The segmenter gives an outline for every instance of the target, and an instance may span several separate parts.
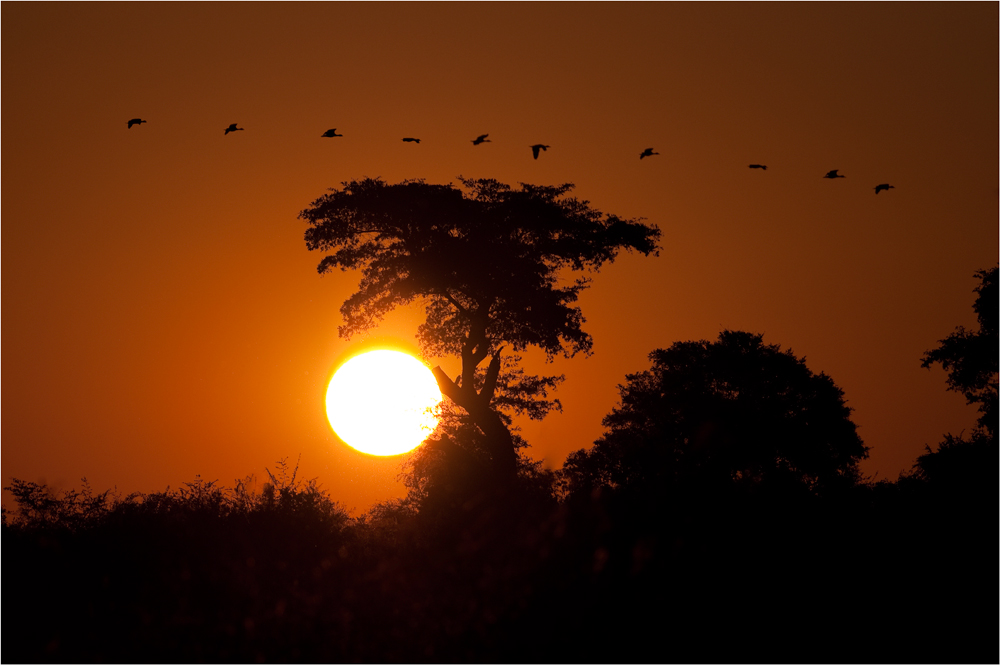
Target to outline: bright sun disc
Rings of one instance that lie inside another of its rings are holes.
[[[437,423],[437,410],[442,398],[432,371],[419,360],[405,353],[388,350],[377,350],[361,354],[350,359],[338,368],[330,382],[326,397],[327,416],[332,428],[345,443],[362,452],[378,456],[398,455],[414,449],[432,433]]]

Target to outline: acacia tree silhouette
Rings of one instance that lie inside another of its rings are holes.
[[[425,305],[426,319],[418,328],[417,338],[423,352],[432,357],[456,355],[462,359],[462,374],[454,381],[438,367],[433,370],[442,393],[465,411],[485,437],[487,464],[499,477],[513,477],[518,459],[510,428],[497,409],[502,405],[540,417],[559,404],[543,399],[562,377],[520,376],[517,381],[506,381],[506,403],[497,405],[497,388],[504,359],[503,349],[509,346],[514,353],[536,346],[550,356],[591,352],[592,338],[581,328],[584,318],[575,303],[589,278],[566,279],[568,271],[595,271],[624,249],[656,254],[660,230],[639,220],[606,215],[581,200],[566,196],[574,185],[544,186],[521,184],[517,189],[492,179],[459,179],[463,187],[429,184],[417,179],[389,185],[380,179],[355,180],[317,199],[299,215],[311,225],[304,235],[309,250],[330,251],[317,266],[321,275],[337,268],[362,270],[359,289],[340,307],[345,322],[338,329],[343,339],[371,328],[393,308],[418,301]],[[518,356],[507,355],[507,372],[513,370]],[[476,370],[489,357],[487,370]]]
[[[713,490],[726,485],[799,487],[815,492],[832,485],[855,482],[858,461],[867,457],[867,449],[858,435],[841,391],[826,374],[813,374],[793,352],[762,343],[762,335],[739,331],[722,331],[717,342],[701,341],[679,342],[651,353],[652,369],[627,376],[627,384],[619,387],[622,401],[603,421],[610,430],[589,449],[571,453],[563,467],[572,494],[600,486],[644,492],[683,486]]]

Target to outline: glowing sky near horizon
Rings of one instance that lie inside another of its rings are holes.
[[[580,301],[595,354],[545,365],[538,353],[525,355],[529,372],[566,375],[556,394],[565,409],[539,423],[518,420],[533,457],[555,467],[600,436],[626,374],[648,368],[647,353],[685,339],[715,339],[723,328],[760,332],[841,386],[870,454],[863,472],[892,480],[946,433],[971,429],[977,414],[946,387],[944,371],[920,368],[921,355],[960,325],[975,327],[973,272],[996,264],[998,253],[998,5],[994,3],[336,3],[2,3],[3,159],[3,482],[15,477],[71,488],[85,475],[93,487],[152,492],[201,477],[229,482],[301,453],[301,471],[356,511],[403,493],[398,458],[373,458],[333,444],[323,402],[330,371],[354,344],[337,338],[340,304],[357,288],[357,274],[316,275],[320,254],[306,251],[297,214],[333,185],[365,176],[447,183],[463,176],[542,184],[576,183],[574,193],[604,212],[647,219],[664,230],[659,258],[624,256],[598,273]],[[412,344],[421,311],[395,311],[373,335]],[[454,377],[459,361],[433,359]],[[528,145],[551,145],[535,160]],[[81,386],[66,400],[65,381]],[[821,178],[836,167],[844,179]],[[319,137],[334,126],[343,137]],[[222,133],[234,121],[245,131]],[[134,116],[149,121],[127,130]],[[660,154],[639,160],[648,146]],[[484,132],[492,142],[471,145]]]

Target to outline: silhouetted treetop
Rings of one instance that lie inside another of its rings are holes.
[[[694,482],[703,487],[718,487],[720,483],[796,485],[818,490],[827,485],[855,481],[858,461],[867,457],[867,449],[857,433],[841,391],[825,373],[813,374],[801,359],[775,345],[764,345],[761,335],[738,331],[723,331],[716,342],[702,341],[679,342],[651,353],[652,369],[627,376],[627,384],[620,386],[621,402],[603,421],[608,430],[590,450],[571,453],[564,468],[574,491],[596,486],[645,489]]]
[[[501,368],[501,348],[508,347],[516,352],[535,345],[549,356],[591,351],[592,339],[582,328],[584,317],[575,302],[590,280],[571,272],[595,271],[623,250],[656,253],[660,232],[655,226],[602,213],[583,201],[567,195],[573,185],[545,186],[522,184],[515,188],[491,179],[460,179],[462,186],[428,184],[418,179],[390,185],[379,179],[354,180],[314,201],[300,216],[312,226],[304,233],[308,249],[330,252],[318,265],[320,274],[337,268],[362,270],[359,288],[341,307],[344,322],[338,330],[343,338],[370,329],[390,310],[417,300],[425,305],[426,319],[416,334],[422,349],[430,356],[460,355],[463,374],[454,381],[435,368],[441,392],[468,412],[493,444],[493,458],[504,457],[503,465],[511,474],[515,470],[514,451],[508,429],[492,407]],[[523,377],[519,383],[526,388],[553,387],[555,377]],[[492,355],[488,369],[477,378],[477,366]]]
[[[977,332],[967,331],[962,325],[946,338],[940,341],[940,346],[926,353],[921,365],[926,368],[937,362],[948,372],[948,389],[964,394],[969,404],[978,403],[981,415],[978,425],[988,429],[995,438],[998,415],[998,337],[998,267],[988,270],[980,270],[974,274],[981,282],[974,290],[978,295],[973,306],[980,328]]]
[[[336,268],[364,270],[360,288],[342,307],[345,322],[340,331],[345,338],[371,327],[390,310],[424,295],[429,298],[426,334],[434,331],[432,352],[457,353],[460,335],[471,316],[487,316],[496,338],[519,349],[536,344],[548,353],[588,351],[592,341],[580,328],[583,318],[572,304],[589,280],[583,278],[561,285],[557,273],[564,268],[595,270],[623,249],[654,253],[660,233],[655,227],[598,212],[585,201],[565,196],[573,185],[541,186],[523,184],[517,189],[490,179],[461,179],[465,192],[451,185],[432,185],[419,180],[390,185],[376,178],[345,183],[343,188],[321,197],[299,215],[313,226],[304,234],[309,250],[333,251],[318,264],[320,274]]]

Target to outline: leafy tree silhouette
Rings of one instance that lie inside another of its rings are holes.
[[[545,186],[522,184],[516,189],[492,179],[459,179],[463,187],[429,184],[417,179],[389,185],[380,179],[355,180],[316,200],[299,215],[311,225],[304,235],[308,249],[331,252],[317,266],[321,275],[337,268],[362,270],[359,289],[340,307],[344,320],[338,331],[345,338],[370,329],[393,308],[421,301],[427,316],[416,333],[422,351],[431,357],[458,356],[462,359],[462,374],[453,380],[438,367],[433,369],[442,393],[462,409],[483,435],[481,458],[494,478],[513,479],[518,466],[517,445],[504,412],[523,412],[538,419],[559,404],[545,397],[563,377],[516,375],[517,353],[534,346],[551,356],[591,352],[592,338],[581,329],[584,319],[575,302],[590,281],[585,276],[567,280],[567,272],[595,271],[624,249],[655,254],[660,232],[655,226],[602,213],[585,202],[567,195],[573,185]],[[502,355],[507,346],[514,353]],[[479,367],[489,357],[486,369]]]
[[[965,330],[964,326],[958,326],[956,331],[940,342],[937,348],[925,353],[921,365],[926,368],[938,362],[948,373],[948,385],[950,390],[962,393],[970,404],[978,403],[981,415],[977,425],[986,429],[995,439],[998,416],[998,321],[998,267],[988,270],[980,270],[974,274],[981,282],[974,290],[978,295],[973,306],[977,316],[980,329],[974,332]]]
[[[723,330],[717,342],[699,341],[679,342],[651,353],[652,369],[627,376],[627,384],[619,387],[622,401],[603,421],[609,431],[588,450],[578,450],[569,456],[563,468],[572,494],[600,486],[645,492],[681,486],[713,491],[721,487],[790,487],[817,493],[830,486],[850,485],[858,479],[857,462],[867,456],[867,449],[858,435],[842,392],[826,374],[813,374],[801,359],[775,345],[765,345],[761,334]]]
[[[978,295],[973,306],[978,318],[979,331],[967,331],[961,325],[934,349],[925,353],[921,365],[926,368],[938,362],[948,373],[948,389],[963,394],[969,404],[978,404],[980,415],[976,427],[969,436],[947,434],[936,451],[927,446],[927,452],[916,459],[912,476],[940,487],[951,498],[986,492],[995,494],[996,466],[996,431],[998,416],[998,328],[998,292],[997,281],[998,267],[988,270],[980,270],[974,274],[981,282],[974,290]]]

